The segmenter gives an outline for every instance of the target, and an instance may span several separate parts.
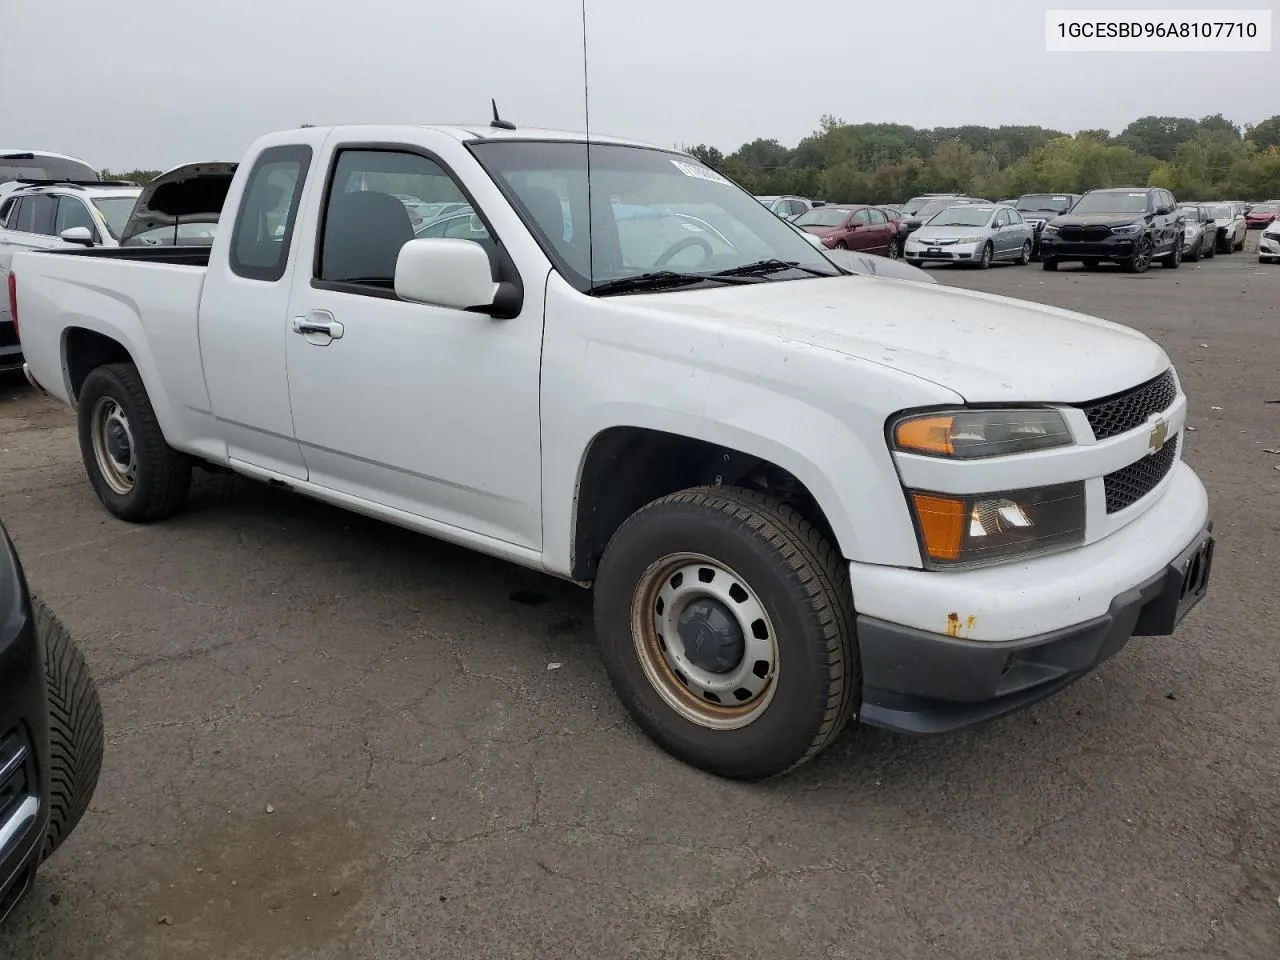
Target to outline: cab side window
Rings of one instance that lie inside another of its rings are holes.
[[[305,144],[267,148],[257,157],[240,200],[230,244],[230,265],[233,272],[243,278],[270,282],[279,281],[284,275],[295,225],[300,197],[312,156],[311,148]]]
[[[338,284],[348,292],[384,296],[394,288],[395,267],[401,246],[418,237],[444,237],[470,240],[483,247],[493,263],[497,246],[482,215],[474,208],[452,176],[433,158],[408,150],[351,148],[338,151],[329,178],[319,237],[314,279],[322,284]],[[414,224],[410,211],[424,204],[459,204],[458,208],[439,221]]]

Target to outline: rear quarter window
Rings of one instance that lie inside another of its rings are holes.
[[[230,244],[230,266],[234,273],[245,278],[269,282],[281,280],[285,270],[297,217],[299,201],[312,157],[312,149],[305,144],[265,148],[255,161],[239,203]]]

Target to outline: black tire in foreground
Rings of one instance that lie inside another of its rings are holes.
[[[42,860],[51,855],[75,828],[88,808],[98,782],[103,757],[104,739],[101,705],[95,683],[82,654],[61,623],[41,600],[33,597],[36,627],[44,658],[49,711],[49,730],[50,818],[41,855]]]
[[[605,667],[621,700],[641,728],[668,753],[703,770],[729,778],[755,780],[783,773],[814,757],[840,735],[860,701],[861,683],[848,566],[820,531],[787,505],[747,489],[714,486],[688,489],[656,500],[633,514],[612,537],[601,560],[595,584],[595,623]]]
[[[168,446],[136,366],[130,363],[113,363],[93,369],[85,380],[78,399],[78,429],[82,458],[93,488],[105,507],[116,517],[131,522],[148,522],[163,519],[180,510],[187,500],[191,483],[192,466],[189,458]]]

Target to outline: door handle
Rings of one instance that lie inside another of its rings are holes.
[[[295,317],[292,322],[292,331],[304,336],[311,335],[327,336],[331,339],[337,339],[342,337],[345,328],[340,322],[331,319],[327,320],[313,319],[309,317]]]

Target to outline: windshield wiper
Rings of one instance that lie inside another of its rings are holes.
[[[709,276],[719,278],[760,276],[792,269],[801,271],[811,275],[825,277],[831,275],[824,271],[802,265],[797,261],[789,261],[776,258],[768,258],[715,272]]]
[[[639,274],[634,276],[618,278],[593,285],[586,292],[592,295],[598,295],[646,290],[656,290],[684,286],[702,282],[735,283],[747,283],[756,281],[714,274],[694,274],[663,270]]]

